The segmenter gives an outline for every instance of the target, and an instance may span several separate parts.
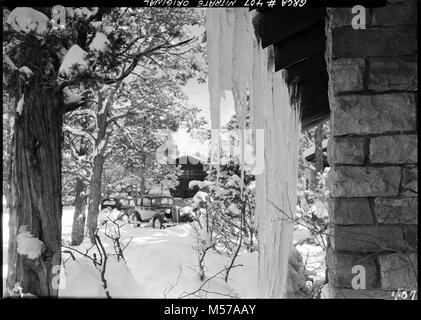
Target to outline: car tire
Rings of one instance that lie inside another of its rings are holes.
[[[141,219],[138,218],[140,218],[138,214],[136,212],[133,217],[133,227],[139,227]]]
[[[152,227],[156,229],[162,229],[163,227],[161,220],[157,217],[154,217],[152,223]]]

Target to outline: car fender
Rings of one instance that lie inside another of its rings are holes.
[[[143,220],[141,215],[139,211],[137,209],[132,215],[132,220],[134,216],[137,216],[137,218],[140,222],[144,222],[144,220]]]
[[[165,222],[164,217],[164,215],[159,213],[156,213],[156,214],[152,216],[151,221],[153,221],[156,217],[162,222],[160,223],[164,223]]]

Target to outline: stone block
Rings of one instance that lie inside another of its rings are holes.
[[[354,167],[342,166],[340,167],[333,167],[329,173],[329,179],[331,194],[332,197],[364,197],[387,196],[397,196],[399,193],[399,185],[401,178],[401,167],[383,167],[379,168],[375,167]]]
[[[414,58],[398,57],[374,57],[369,59],[369,69],[367,83],[368,90],[379,91],[398,90],[417,91],[417,63]]]
[[[350,134],[378,134],[397,131],[411,131],[416,130],[416,115],[415,94],[395,93],[393,94],[371,95],[358,95],[336,96],[331,98],[332,120],[332,130],[334,136],[338,136]]]
[[[365,145],[364,138],[360,137],[347,137],[345,138],[335,137],[331,139],[328,148],[328,161],[331,166],[338,164],[363,164],[365,159]]]
[[[403,289],[409,290],[417,288],[417,254],[403,254],[397,253],[395,254],[381,255],[377,257],[380,265],[380,270],[381,288],[386,289]]]
[[[327,264],[329,282],[336,287],[347,288],[353,288],[352,281],[354,277],[358,276],[358,274],[353,272],[353,267],[358,265],[364,267],[365,271],[365,289],[371,289],[379,287],[378,273],[375,260],[372,255],[350,254],[344,254],[329,250],[326,256],[326,266]]]
[[[364,59],[337,59],[333,61],[330,67],[329,73],[330,77],[330,83],[335,93],[340,92],[355,91],[359,91],[364,89],[364,85],[365,61]]]
[[[342,225],[363,224],[373,224],[374,222],[370,207],[369,202],[367,198],[329,198],[329,212],[330,222],[334,224]]]
[[[395,224],[417,224],[418,208],[418,202],[417,198],[401,198],[397,199],[393,198],[376,198],[374,202],[375,204],[375,209],[374,209],[377,220],[378,223]]]
[[[378,289],[364,290],[358,290],[342,288],[338,288],[328,283],[328,284],[323,287],[322,292],[322,298],[337,299],[377,299],[390,300],[394,300],[393,294],[392,296],[393,291],[382,290]]]
[[[417,238],[418,234],[417,225],[408,225],[403,227],[405,239],[407,247],[407,250],[405,251],[412,252],[417,252],[418,239]]]
[[[329,22],[329,26],[334,28],[338,27],[351,26],[352,20],[355,15],[355,14],[352,13],[352,8],[350,7],[346,7],[348,8],[328,8]],[[368,16],[366,21],[369,21]],[[367,14],[369,14],[368,10],[367,9]]]
[[[407,0],[397,3],[392,3],[380,8],[374,8],[373,11],[371,23],[372,26],[392,26],[417,25],[417,5],[415,0]]]
[[[417,163],[417,135],[398,135],[394,136],[383,136],[371,138],[370,145],[369,158],[371,164],[382,164],[386,163],[391,164],[408,164]]]
[[[417,53],[416,28],[393,29],[387,28],[371,28],[354,30],[351,26],[348,28],[334,28],[331,32],[331,54],[333,58],[362,58],[372,56],[385,56],[408,55],[414,55]]]
[[[396,250],[404,252],[407,250],[407,245],[404,238],[404,233],[401,227],[387,226],[333,226],[332,231],[331,244],[333,249],[337,251],[366,252],[379,252],[385,250]]]
[[[402,180],[401,184],[403,189],[408,193],[412,193],[416,195],[417,195],[418,189],[418,182],[417,167],[413,167],[411,168],[403,168],[402,173]]]

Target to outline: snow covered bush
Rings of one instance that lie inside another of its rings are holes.
[[[253,222],[254,218],[254,176],[246,175],[241,182],[241,174],[238,166],[231,164],[223,166],[219,176],[219,184],[216,183],[216,174],[214,170],[210,170],[206,181],[202,182],[198,181],[192,181],[189,186],[190,188],[199,187],[200,191],[197,192],[193,199],[193,204],[192,208],[196,215],[195,221],[193,225],[198,241],[197,249],[199,256],[199,272],[203,281],[204,277],[204,257],[209,249],[213,249],[219,253],[228,257],[228,263],[225,269],[225,281],[227,282],[230,271],[233,267],[241,248],[244,246],[251,252],[256,249],[256,230]]]
[[[297,225],[302,226],[311,232],[314,242],[325,250],[327,245],[326,240],[327,233],[329,222],[327,205],[328,201],[329,193],[327,185],[327,176],[330,168],[325,168],[324,172],[316,174],[316,181],[317,183],[314,189],[304,187],[304,178],[301,179],[298,184],[298,203],[296,212],[297,216],[296,221]]]
[[[62,244],[64,254],[69,252],[70,256],[64,263],[66,273],[70,275],[66,283],[80,282],[80,278],[84,279],[89,282],[89,285],[84,284],[79,287],[73,285],[62,292],[61,296],[72,296],[76,293],[85,297],[95,297],[104,295],[108,298],[112,298],[113,291],[118,297],[134,297],[136,294],[136,285],[133,276],[127,266],[124,255],[124,251],[130,243],[131,239],[124,244],[121,240],[121,234],[120,229],[126,223],[108,219],[112,226],[110,228],[107,223],[104,232],[105,239],[112,244],[114,252],[108,252],[105,248],[111,247],[109,243],[106,243],[101,239],[98,228],[94,234],[96,243],[92,244],[86,239],[80,246],[74,247]],[[95,291],[84,292],[80,293],[79,290],[84,290],[90,287]],[[130,290],[124,294],[124,289],[125,285]],[[102,288],[103,292],[98,292],[99,284]],[[70,265],[66,266],[67,261]],[[75,258],[78,254],[78,259]]]

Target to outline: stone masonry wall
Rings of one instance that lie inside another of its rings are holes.
[[[393,299],[392,292],[398,289],[417,290],[417,238],[418,182],[416,105],[417,101],[417,43],[416,28],[417,18],[416,1],[395,1],[388,1],[387,7],[366,9],[367,24],[365,29],[352,29],[351,20],[355,15],[350,8],[328,8],[326,57],[329,76],[329,94],[332,135],[328,144],[329,162],[331,167],[329,215],[332,225],[329,249],[327,253],[328,285],[324,292],[331,298],[380,298]],[[353,290],[352,280],[357,274],[351,273],[354,265],[364,266],[366,274],[366,290]]]

